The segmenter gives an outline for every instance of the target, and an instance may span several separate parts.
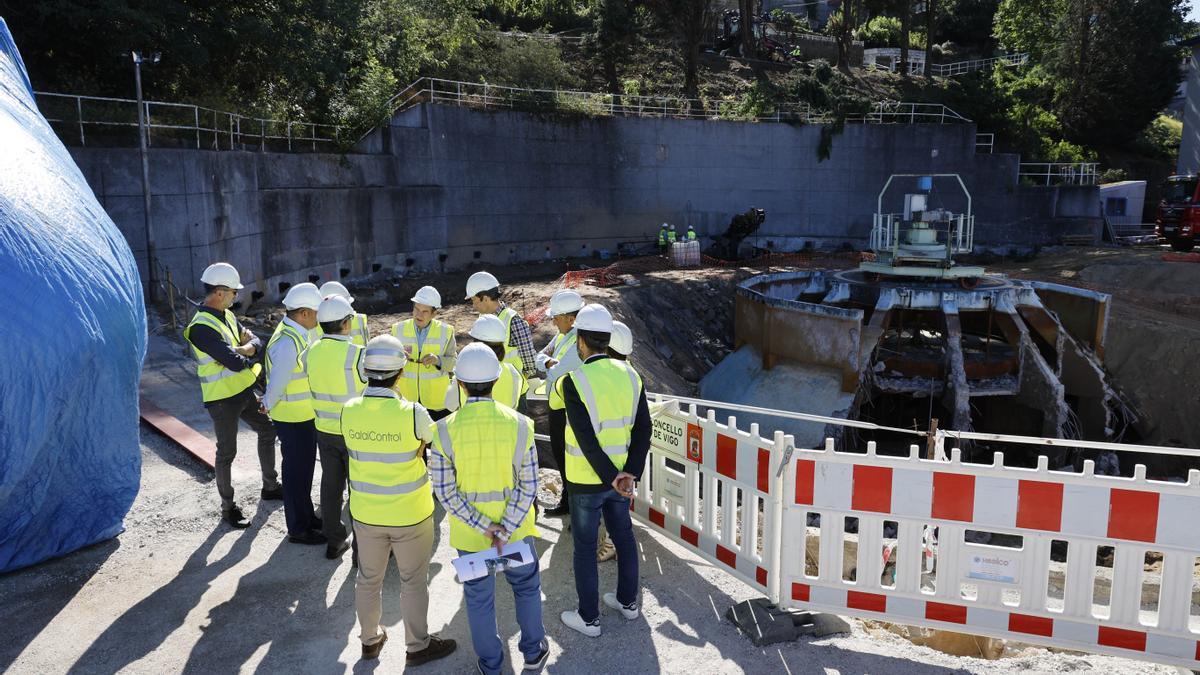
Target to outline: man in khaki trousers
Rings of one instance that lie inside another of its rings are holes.
[[[406,361],[403,342],[389,335],[374,338],[368,343],[362,360],[368,384],[362,395],[349,400],[341,411],[341,433],[348,450],[350,498],[349,503],[359,554],[359,568],[355,586],[356,608],[361,629],[362,659],[376,659],[387,640],[387,633],[380,627],[382,586],[390,554],[394,553],[400,577],[401,606],[407,650],[406,666],[415,666],[442,658],[455,651],[456,641],[440,639],[428,632],[428,569],[434,546],[433,495],[422,453],[432,436],[430,416],[421,405],[402,399],[392,388]]]

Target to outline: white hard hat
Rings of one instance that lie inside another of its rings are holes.
[[[337,281],[329,281],[320,286],[320,292],[323,297],[327,297],[333,295],[341,297],[351,303],[355,300],[344,285]]]
[[[549,308],[549,316],[553,317],[578,311],[583,308],[584,302],[580,294],[572,290],[560,290],[553,295],[550,301]]]
[[[391,335],[382,335],[373,338],[367,343],[363,360],[363,368],[371,374],[380,376],[379,380],[388,377],[402,369],[407,361],[403,343],[397,338]]]
[[[417,291],[411,299],[412,302],[432,307],[439,310],[442,306],[440,293],[432,286],[423,286]]]
[[[633,337],[630,328],[624,323],[615,319],[612,323],[612,332],[609,345],[612,349],[625,356],[629,356],[633,348]]]
[[[577,330],[607,333],[611,333],[613,329],[613,320],[611,314],[604,306],[592,303],[584,306],[578,313],[574,326]]]
[[[472,343],[459,352],[453,375],[460,381],[468,383],[484,383],[498,380],[501,373],[501,365],[493,350],[486,345],[479,343]]]
[[[329,294],[321,302],[317,310],[317,320],[322,323],[329,322],[339,322],[354,314],[354,310],[349,301],[344,297],[334,294]]]
[[[236,269],[231,264],[224,262],[219,262],[209,265],[203,272],[201,278],[202,283],[212,286],[219,286],[237,290],[244,288],[240,281],[240,276]]]
[[[667,223],[665,222],[663,223],[662,223],[661,227],[664,228],[664,229],[669,227]]]
[[[322,295],[316,285],[308,282],[304,282],[291,287],[287,292],[283,300],[283,303],[286,309],[291,310],[305,308],[314,310],[318,309],[323,299]]]
[[[468,300],[483,291],[498,288],[500,284],[497,278],[489,272],[482,271],[472,274],[469,278],[466,287],[466,291]]]
[[[694,229],[692,225],[688,225],[688,229],[690,230]]]
[[[669,226],[671,230],[672,230],[676,229],[674,224],[672,224]]]
[[[504,343],[506,336],[506,332],[504,324],[496,315],[490,314],[483,314],[478,317],[474,323],[468,334],[473,338],[484,342],[499,343]]]

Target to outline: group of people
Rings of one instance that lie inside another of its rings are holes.
[[[203,400],[213,420],[217,441],[216,478],[223,520],[236,529],[250,526],[234,498],[231,476],[240,419],[257,432],[263,500],[283,500],[289,542],[326,546],[326,558],[338,559],[352,548],[357,572],[355,592],[363,659],[376,659],[388,638],[380,625],[382,584],[391,555],[398,565],[407,665],[418,665],[450,655],[457,644],[428,632],[428,569],[435,545],[434,503],[439,501],[449,518],[449,545],[463,555],[525,542],[535,558],[533,564],[501,566],[513,591],[525,670],[540,670],[550,654],[542,618],[536,520],[538,464],[533,421],[525,415],[530,379],[544,373],[552,454],[563,479],[562,499],[546,515],[570,515],[578,608],[560,614],[563,624],[591,638],[601,635],[597,549],[603,520],[618,560],[616,591],[603,594],[603,602],[627,620],[638,618],[638,557],[629,512],[635,484],[642,474],[650,443],[651,418],[641,377],[627,360],[633,345],[631,330],[599,304],[586,304],[576,291],[561,290],[551,298],[549,312],[558,334],[537,352],[528,323],[501,300],[500,282],[489,272],[474,273],[466,283],[466,295],[479,315],[468,335],[475,341],[458,351],[453,327],[437,319],[442,295],[429,285],[412,296],[413,316],[373,339],[348,290],[338,282],[293,285],[282,299],[286,313],[265,346],[230,311],[242,286],[237,270],[227,263],[214,263],[202,275],[206,298],[184,332],[196,359]],[[480,672],[499,673],[504,661],[494,608],[495,579],[490,574],[463,582],[468,621]],[[317,452],[322,466],[320,515],[310,499]],[[282,449],[282,481],[275,472],[275,439]],[[342,519],[343,496],[348,487],[351,528]]]
[[[670,246],[680,241],[697,241],[697,235],[692,225],[689,225],[685,234],[680,238],[676,231],[675,224],[662,223],[658,234],[657,245],[661,254],[666,254]]]

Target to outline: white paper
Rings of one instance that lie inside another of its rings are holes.
[[[507,543],[498,554],[493,546],[482,551],[463,555],[453,560],[452,563],[460,581],[465,582],[486,576],[489,572],[489,561],[494,561],[494,566],[498,569],[522,566],[534,562],[535,558],[530,547],[525,540]]]

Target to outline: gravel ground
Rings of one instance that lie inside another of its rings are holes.
[[[254,527],[238,532],[217,523],[215,490],[209,475],[153,431],[143,429],[143,487],[120,537],[55,561],[0,577],[1,620],[6,638],[0,645],[0,669],[12,673],[108,672],[288,672],[321,673],[392,671],[403,669],[402,641],[391,641],[377,664],[359,663],[351,562],[324,560],[322,548],[285,544],[282,508],[275,503],[254,505],[258,471],[251,453],[240,454],[234,470],[239,499],[253,515]],[[869,636],[858,621],[850,635],[756,649],[720,617],[729,605],[753,596],[752,590],[662,537],[639,528],[644,617],[630,623],[605,613],[601,638],[587,639],[562,626],[556,616],[574,605],[569,535],[560,543],[562,520],[540,520],[545,621],[553,649],[547,672],[714,672],[869,673],[1021,672],[1172,673],[1173,669],[1102,656],[1073,656],[1033,648],[1014,658],[989,661],[948,656],[889,635]],[[432,564],[430,625],[444,636],[460,640],[460,651],[426,672],[473,673],[473,660],[459,586],[453,581],[447,524],[439,511],[441,541]],[[511,595],[501,583],[497,607],[510,655],[518,659]],[[399,638],[398,580],[392,571],[385,585],[384,623]],[[615,564],[602,565],[602,587],[615,585]]]

